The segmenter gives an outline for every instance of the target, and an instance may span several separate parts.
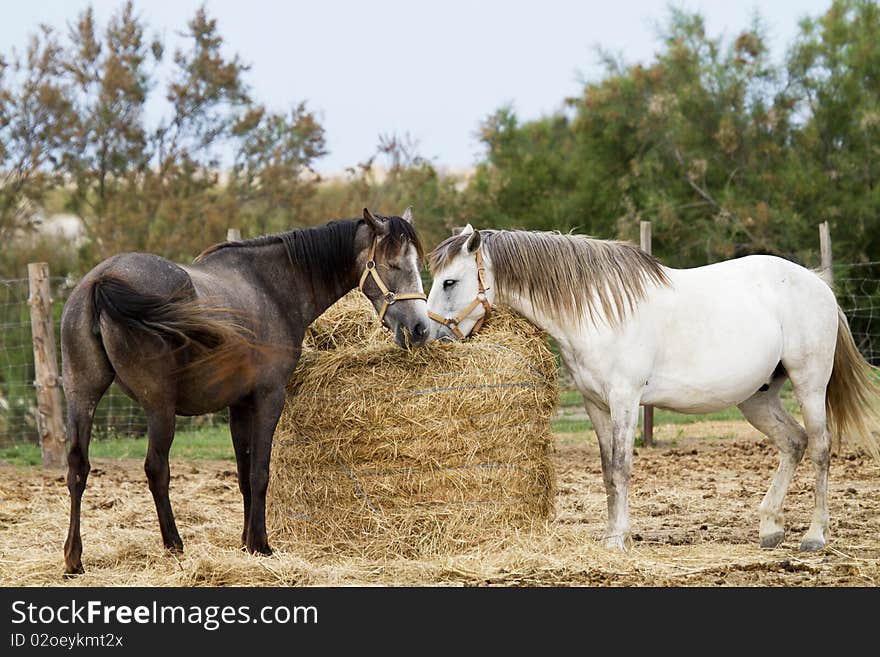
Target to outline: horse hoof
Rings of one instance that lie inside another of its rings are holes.
[[[825,548],[825,541],[821,539],[806,538],[802,540],[800,546],[800,550],[804,552],[819,552]]]
[[[178,541],[165,544],[165,549],[174,554],[183,554],[184,548],[182,541],[178,540]]]
[[[85,573],[85,571],[81,563],[73,566],[66,566],[63,574],[64,578],[74,578]]]
[[[777,547],[784,539],[785,535],[785,531],[778,531],[766,536],[762,536],[760,544],[762,549],[771,549]]]
[[[628,552],[623,537],[619,536],[607,537],[604,544],[606,549],[617,551],[624,553]]]
[[[252,547],[248,546],[247,549],[248,552],[255,555],[270,556],[273,554],[273,550],[266,543],[265,545]]]

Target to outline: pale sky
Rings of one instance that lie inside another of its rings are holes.
[[[665,20],[669,3],[649,0],[574,1],[466,0],[368,0],[344,2],[340,0],[275,1],[263,0],[206,0],[209,13],[217,19],[229,53],[237,53],[253,67],[248,76],[255,98],[280,111],[304,99],[317,114],[326,130],[328,154],[317,163],[318,171],[335,173],[372,155],[381,133],[408,134],[418,142],[420,154],[443,166],[462,168],[473,166],[481,151],[475,134],[482,119],[504,104],[511,104],[522,119],[535,118],[559,108],[564,98],[579,94],[582,79],[597,79],[600,74],[596,46],[622,55],[626,62],[649,61],[657,48],[656,25]],[[119,0],[0,0],[0,52],[8,53],[12,47],[22,48],[40,21],[62,29],[84,8],[92,3],[101,22],[123,3]],[[832,0],[776,0],[763,3],[759,10],[776,56],[780,57],[797,32],[800,17],[820,15]],[[710,34],[733,36],[749,25],[758,2],[729,0],[682,0],[674,5],[703,13]],[[202,1],[198,0],[140,0],[135,6],[152,28],[165,38],[168,60],[176,38]]]

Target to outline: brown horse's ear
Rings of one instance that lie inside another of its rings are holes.
[[[481,235],[479,231],[475,230],[469,235],[464,247],[467,253],[471,254],[477,251],[480,246],[481,242]]]
[[[402,219],[411,224],[412,224],[413,220],[412,210],[412,206],[408,206],[404,211],[402,215]]]
[[[388,222],[384,219],[374,216],[367,208],[363,208],[363,218],[373,229],[376,235],[385,235],[388,231]]]

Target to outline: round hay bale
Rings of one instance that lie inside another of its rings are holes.
[[[274,543],[294,549],[298,541],[309,541],[337,551],[407,555],[439,554],[499,537],[507,529],[543,521],[553,513],[555,475],[548,455],[552,447],[551,419],[557,403],[557,364],[543,334],[523,318],[499,309],[476,337],[462,343],[436,343],[408,352],[398,348],[378,325],[373,309],[360,293],[350,294],[316,321],[300,364],[288,386],[287,401],[275,434],[267,510]]]
[[[309,326],[304,341],[304,349],[324,351],[384,343],[393,344],[393,335],[378,322],[376,312],[371,304],[359,290],[353,290],[341,299]]]

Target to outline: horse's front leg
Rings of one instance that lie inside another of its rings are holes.
[[[608,508],[608,520],[604,540],[606,547],[625,551],[630,532],[628,493],[631,474],[634,437],[638,419],[638,398],[630,395],[611,396],[610,412],[586,401],[585,405],[593,423],[599,443]]]
[[[608,512],[607,519],[606,532],[603,538],[607,547],[622,547],[622,543],[618,546],[613,539],[613,531],[611,525],[611,519],[616,516],[617,502],[616,491],[613,485],[612,474],[613,438],[611,418],[608,410],[590,402],[585,398],[584,404],[593,426],[599,446],[601,463],[606,495]]]
[[[243,501],[243,519],[241,541],[241,547],[246,548],[251,504],[250,464],[251,442],[253,433],[254,411],[251,400],[249,399],[245,401],[230,407],[230,418],[229,425],[236,458],[238,482]]]
[[[285,389],[283,385],[277,388],[265,391],[254,391],[253,400],[252,432],[250,450],[250,510],[245,544],[248,552],[269,555],[273,552],[268,543],[265,521],[265,501],[269,478],[269,470],[273,437],[285,400]]]

